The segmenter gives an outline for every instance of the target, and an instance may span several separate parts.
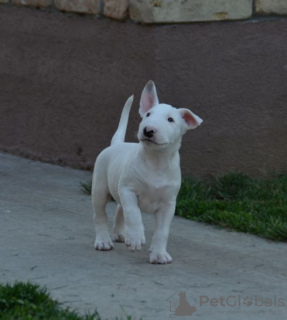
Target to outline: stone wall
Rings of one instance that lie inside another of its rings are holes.
[[[102,15],[113,19],[124,20],[129,18],[134,21],[140,23],[181,23],[207,21],[238,20],[249,19],[255,16],[266,15],[287,15],[287,0],[0,0],[0,3],[18,6],[26,6],[56,10],[63,12],[68,12],[91,15]]]

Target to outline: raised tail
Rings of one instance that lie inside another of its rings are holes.
[[[125,138],[126,131],[129,117],[129,113],[131,108],[134,97],[133,94],[132,96],[128,98],[122,111],[120,121],[117,129],[111,141],[111,145],[117,144],[118,143],[124,142]]]

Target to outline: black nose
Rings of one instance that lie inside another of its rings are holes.
[[[155,130],[149,130],[149,132],[145,126],[143,133],[144,131],[144,135],[148,138],[152,138],[155,132],[153,131]]]

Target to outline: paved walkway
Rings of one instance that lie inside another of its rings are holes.
[[[16,280],[29,281],[47,286],[53,297],[80,312],[93,311],[96,307],[103,319],[123,316],[122,308],[136,319],[166,320],[172,312],[177,319],[241,319],[280,320],[287,319],[287,244],[268,241],[254,236],[221,230],[214,227],[189,221],[176,217],[172,223],[169,246],[169,251],[175,261],[169,265],[152,265],[148,263],[148,245],[150,241],[153,224],[153,215],[144,215],[148,243],[141,252],[135,253],[129,252],[123,244],[115,244],[114,250],[107,252],[93,251],[94,234],[90,197],[80,191],[80,182],[91,179],[91,173],[36,162],[0,153],[0,283],[11,282]],[[109,203],[108,212],[111,217],[115,208],[115,203]],[[177,316],[184,311],[187,316]],[[183,293],[180,298],[179,292],[185,292],[186,300]],[[194,312],[191,316],[186,310]]]

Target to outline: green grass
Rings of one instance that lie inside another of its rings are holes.
[[[91,195],[92,184],[92,180],[91,180],[87,182],[82,182],[80,183],[82,191],[87,194],[90,195]]]
[[[190,178],[183,179],[182,186],[177,201],[176,214],[187,219],[213,224],[224,228],[253,234],[270,239],[278,241],[287,241],[287,174],[280,174],[270,178],[262,178],[258,179],[239,173],[234,173],[215,178],[211,177],[203,181]],[[91,186],[91,181],[81,186],[86,193],[90,194]]]
[[[188,219],[217,225],[225,228],[253,234],[270,239],[280,241],[287,241],[287,174],[283,174],[267,179],[256,179],[240,173],[225,175],[216,179],[212,177],[205,181],[201,181],[189,178],[183,180],[182,186],[177,201],[176,214]]]
[[[30,283],[17,282],[13,285],[8,284],[4,285],[0,285],[0,319],[3,320],[100,320],[102,319],[97,312],[83,316],[78,314],[74,311],[72,311],[67,308],[63,309],[58,301],[52,299],[46,289]],[[126,316],[126,320],[132,320],[132,316]],[[121,318],[115,318],[118,320]]]
[[[100,320],[98,313],[82,316],[73,311],[71,311],[67,308],[63,310],[60,306],[60,303],[52,299],[46,289],[30,283],[25,283],[19,282],[12,285],[7,284],[5,285],[0,285],[0,319],[3,320],[42,320],[46,319],[84,320]]]

